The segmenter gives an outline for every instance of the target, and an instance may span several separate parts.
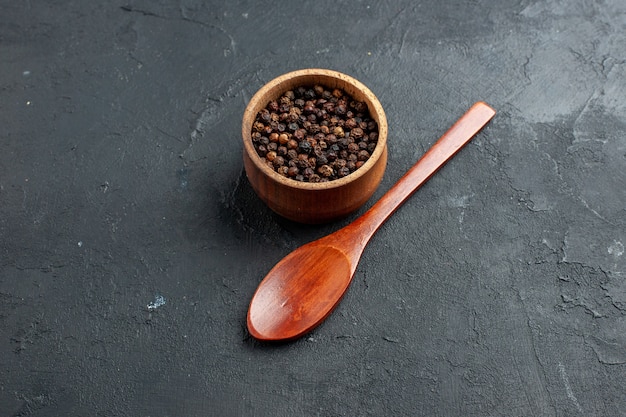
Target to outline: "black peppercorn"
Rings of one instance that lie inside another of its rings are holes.
[[[279,166],[276,170],[279,174],[286,177],[288,174],[288,172],[289,168],[285,166]]]
[[[271,120],[271,115],[270,111],[266,109],[262,109],[259,113],[259,121],[266,123],[269,123]]]
[[[305,168],[309,167],[308,158],[307,160],[303,160],[299,159],[295,161],[295,166],[302,170],[307,169]]]
[[[298,155],[296,150],[292,148],[290,150],[288,146],[287,157],[291,160],[296,160]]]
[[[279,155],[277,155],[272,162],[275,167],[279,167],[285,165],[285,161],[283,157]]]
[[[278,143],[282,145],[284,145],[289,141],[289,137],[288,134],[284,133],[280,133],[282,134],[278,135]]]
[[[296,167],[289,167],[288,170],[288,176],[290,177],[294,177],[299,174],[299,169]]]
[[[362,113],[363,113],[367,111],[367,105],[363,102],[356,102],[353,107],[354,107],[357,112]]]
[[[333,169],[328,165],[321,165],[317,170],[317,171],[322,177],[326,177],[327,178],[333,175],[334,173]]]
[[[316,111],[315,105],[312,101],[308,100],[310,101],[306,101],[303,107],[303,113],[307,115],[317,112]]]
[[[351,119],[347,119],[344,123],[344,127],[348,129],[353,129],[358,126],[358,124],[354,118],[349,118]]]
[[[253,127],[253,131],[262,132],[265,127],[266,126],[262,123],[257,121],[258,122],[254,122]]]
[[[357,156],[359,161],[366,161],[369,157],[370,156],[369,152],[365,150],[360,150],[362,151],[359,151]]]
[[[360,139],[363,137],[364,133],[363,129],[359,128],[361,127],[357,127],[353,129],[352,129],[350,133],[350,137],[354,138],[356,140]]]
[[[297,127],[298,126],[297,122],[299,121],[299,117],[300,115],[297,108],[292,108],[289,112],[286,118],[286,121],[290,123],[295,123]]]
[[[299,150],[302,154],[303,153],[307,154],[311,152],[312,148],[311,144],[307,141],[303,141],[299,143]]]
[[[293,137],[297,140],[300,141],[304,139],[306,135],[306,130],[304,129],[298,129],[293,133]]]
[[[350,169],[346,166],[338,168],[337,173],[338,176],[340,177],[344,177],[350,174]]]
[[[287,143],[287,148],[291,150],[292,149],[297,149],[299,145],[297,140],[293,139],[289,139]],[[295,135],[294,136],[295,138]]]

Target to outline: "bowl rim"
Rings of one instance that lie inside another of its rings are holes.
[[[388,125],[384,110],[378,99],[370,89],[355,78],[343,73],[333,70],[313,68],[288,72],[273,79],[261,87],[251,98],[245,108],[242,123],[242,136],[244,144],[244,150],[255,167],[273,180],[287,187],[304,190],[327,190],[337,188],[357,180],[368,172],[376,163],[380,159],[387,144]],[[258,108],[262,98],[270,91],[276,89],[283,83],[301,78],[304,79],[312,76],[317,76],[338,79],[350,85],[364,95],[371,104],[368,109],[372,118],[376,115],[379,137],[376,147],[364,165],[345,177],[326,182],[313,183],[307,182],[301,182],[282,176],[262,162],[251,140],[251,129],[258,112],[254,108],[262,109],[268,103],[261,103],[263,107]],[[250,123],[246,123],[248,119]]]

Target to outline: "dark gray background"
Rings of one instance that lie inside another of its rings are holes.
[[[0,416],[625,416],[626,410],[626,5],[622,0],[588,1],[341,1],[290,2],[130,1],[0,1]],[[390,122],[389,162],[383,183],[366,207],[383,194],[474,101],[485,100],[499,111],[492,123],[392,217],[370,242],[348,293],[333,314],[316,331],[293,343],[266,346],[250,339],[245,327],[246,307],[258,283],[275,262],[298,246],[339,228],[357,216],[325,226],[301,226],[276,217],[255,197],[242,170],[240,124],[245,103],[266,82],[287,71],[311,67],[338,69],[364,82],[379,98]]]

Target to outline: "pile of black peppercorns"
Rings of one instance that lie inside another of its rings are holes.
[[[300,87],[286,92],[277,100],[272,101],[258,113],[251,132],[252,141],[259,156],[273,169],[281,175],[302,182],[325,182],[345,177],[359,168],[367,161],[377,145],[378,137],[378,125],[371,117],[366,103],[355,100],[340,89],[328,89],[319,85],[308,87]]]

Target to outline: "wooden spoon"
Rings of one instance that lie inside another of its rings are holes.
[[[481,101],[471,107],[380,200],[354,222],[331,234],[296,249],[276,264],[259,285],[250,303],[247,318],[247,324],[250,334],[257,339],[270,341],[294,339],[310,331],[324,320],[339,302],[351,282],[364,249],[371,237],[391,214],[414,192],[466,144],[495,114],[495,110]]]

